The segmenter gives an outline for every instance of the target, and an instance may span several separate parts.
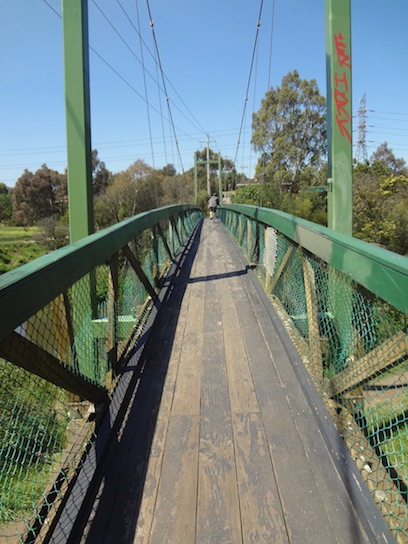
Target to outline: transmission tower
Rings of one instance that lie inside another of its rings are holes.
[[[367,149],[366,140],[366,114],[367,110],[366,103],[366,93],[360,99],[359,103],[358,116],[359,121],[358,124],[358,137],[355,156],[356,162],[364,164],[368,161]]]

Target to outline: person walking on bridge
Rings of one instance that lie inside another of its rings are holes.
[[[217,207],[219,206],[219,201],[218,197],[216,193],[213,193],[209,200],[208,201],[208,208],[210,212],[210,219],[216,218]]]

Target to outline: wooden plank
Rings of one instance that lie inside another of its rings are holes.
[[[180,365],[172,410],[172,414],[185,415],[198,415],[200,411],[201,372],[203,341],[204,315],[204,297],[205,287],[204,282],[194,282],[194,278],[199,278],[205,276],[206,256],[205,248],[201,248],[199,256],[196,259],[192,273],[190,277],[193,281],[189,284],[188,288],[190,296],[189,300],[189,304],[186,308],[187,313],[185,330],[183,336],[182,355],[181,353]]]
[[[159,222],[156,226],[159,234],[161,238],[167,254],[169,258],[170,261],[173,262],[173,256],[171,251],[167,242],[166,236],[165,236],[163,231],[160,225],[160,223]]]
[[[240,275],[230,277],[229,273],[236,268],[236,264],[230,259],[223,244],[219,244],[220,256],[217,260],[217,270],[221,276],[225,274],[227,278],[219,280],[217,300],[221,308],[223,335],[230,404],[232,414],[247,413],[259,413],[259,407],[248,361],[248,356],[235,303],[241,286]]]
[[[70,333],[72,329],[68,326],[69,320],[69,306],[68,309],[65,303],[67,300],[66,294],[61,294],[49,303],[53,322],[55,329],[55,338],[57,345],[58,358],[66,363],[66,364],[72,362],[72,354],[71,347],[73,345],[73,339]]]
[[[238,308],[248,352],[250,356],[250,364],[260,406],[263,423],[276,478],[290,542],[327,543],[336,541],[336,537],[330,525],[321,523],[322,515],[327,519],[325,500],[316,484],[313,465],[315,451],[305,451],[298,429],[295,424],[295,415],[292,411],[287,399],[289,384],[281,381],[275,365],[290,365],[284,350],[278,347],[277,354],[272,357],[259,326],[259,320],[251,305],[254,301],[254,294],[251,299],[238,301]],[[303,411],[308,409],[307,402],[303,399]],[[313,426],[309,432],[315,431]],[[302,433],[308,432],[305,428]]]
[[[176,543],[195,544],[195,529],[197,482],[198,449],[199,437],[199,416],[171,416],[161,474],[157,502],[149,544],[172,544]]]
[[[310,369],[313,376],[317,383],[321,383],[323,378],[323,367],[321,347],[321,342],[318,317],[318,308],[316,292],[315,275],[311,264],[305,259],[303,260],[304,280],[309,331],[309,343],[310,353],[312,360],[312,368]]]
[[[231,542],[241,542],[242,538],[238,491],[237,487],[233,438],[222,326],[222,315],[220,306],[217,302],[220,294],[220,282],[217,278],[217,262],[220,256],[220,250],[216,244],[217,236],[206,237],[207,253],[207,273],[212,279],[205,284],[205,311],[201,402],[198,491],[196,544]],[[216,227],[211,231],[216,232]]]
[[[163,523],[160,519],[160,513],[164,512],[163,507],[156,513],[156,507],[159,503],[158,498],[159,485],[167,441],[171,410],[174,405],[174,397],[177,379],[180,374],[180,364],[182,356],[186,326],[193,317],[189,312],[191,296],[196,284],[192,283],[186,285],[179,312],[177,302],[175,302],[172,311],[177,322],[174,338],[171,338],[170,330],[163,340],[163,347],[168,346],[172,350],[160,404],[154,436],[150,452],[136,530],[134,540],[135,544],[149,544],[154,516],[156,520],[156,526],[160,527]],[[202,257],[200,253],[193,262],[191,277],[196,277],[200,275],[199,271],[202,264]],[[183,278],[183,269],[176,285],[181,292],[184,288],[187,278]],[[191,502],[196,505],[196,498]]]
[[[84,542],[97,542],[101,544],[113,542],[132,542],[135,534],[138,518],[146,522],[145,530],[141,535],[149,535],[152,521],[152,511],[144,509],[155,504],[157,488],[148,478],[158,476],[161,465],[168,424],[161,410],[162,400],[167,409],[171,404],[174,388],[175,376],[170,368],[171,363],[178,364],[177,356],[172,359],[173,338],[178,326],[178,311],[183,290],[176,288],[171,295],[174,306],[166,303],[157,317],[154,333],[149,344],[146,364],[141,375],[140,381],[129,404],[129,408],[120,429],[112,435],[116,442],[112,444],[112,457],[105,466],[104,478],[101,483],[94,510]],[[171,376],[167,382],[169,371]]]
[[[242,542],[240,513],[235,464],[232,432],[230,419],[222,421],[222,416],[218,417],[201,417],[198,494],[197,515],[197,529],[196,544],[203,544],[223,542]],[[219,404],[214,406],[214,412],[219,408]]]
[[[176,297],[170,310],[171,319],[159,321],[142,379],[148,380],[134,406],[130,407],[127,425],[117,435],[117,457],[109,463],[110,469],[102,484],[100,495],[103,506],[97,514],[98,522],[105,528],[104,533],[90,532],[87,542],[107,543],[111,542],[205,544],[270,542],[320,544],[332,543],[345,544],[371,542],[361,531],[349,501],[347,484],[339,491],[335,485],[337,478],[335,455],[329,453],[320,429],[316,429],[315,408],[299,383],[290,358],[248,274],[242,274],[241,264],[235,261],[232,243],[219,224],[207,221],[204,227],[202,242],[183,302]],[[201,403],[192,410],[188,403],[196,403],[198,384],[180,385],[175,403],[176,381],[184,372],[182,364],[195,364],[200,376]],[[198,349],[198,327],[202,318],[202,349]],[[182,312],[178,321],[176,315],[181,304]],[[256,399],[249,380],[256,386]],[[197,359],[191,363],[192,351]]]
[[[119,293],[119,272],[118,268],[119,264],[118,253],[115,253],[110,259],[109,265],[110,269],[109,277],[108,300],[108,336],[106,346],[108,355],[109,367],[106,378],[106,386],[111,389],[113,376],[113,369],[116,368],[118,356],[118,346],[117,342],[118,334],[118,315],[117,308]]]
[[[261,305],[255,305],[255,311],[269,349],[273,354],[278,380],[282,385],[291,421],[298,435],[297,440],[302,447],[307,460],[307,469],[313,476],[315,490],[310,490],[317,507],[312,516],[319,514],[324,517],[326,530],[318,526],[314,532],[310,532],[306,539],[326,542],[327,535],[324,531],[330,531],[335,542],[347,544],[356,542],[369,544],[371,541],[361,523],[353,501],[350,496],[352,487],[350,482],[355,477],[349,467],[345,467],[347,461],[339,455],[336,448],[336,456],[332,455],[332,450],[329,451],[326,439],[326,427],[334,427],[328,413],[322,411],[323,403],[305,368],[300,368],[303,372],[301,379],[289,359],[280,338],[270,332],[267,313]],[[314,388],[310,395],[305,396],[305,385]],[[304,494],[305,488],[299,484],[300,493]],[[360,492],[360,483],[356,482],[356,486]],[[252,297],[250,302],[254,303],[256,298]],[[298,479],[301,485],[303,476]],[[339,435],[336,440],[341,440]],[[351,528],[345,531],[345,527]]]
[[[225,283],[231,285],[231,280],[224,280],[222,286],[218,300],[221,306],[224,344],[226,363],[229,385],[229,393],[232,413],[259,412],[259,408],[248,362],[248,357],[240,326],[239,320],[234,302],[233,291]]]
[[[0,342],[0,356],[14,364],[72,393],[95,403],[107,403],[109,399],[106,389],[101,386],[92,383],[80,375],[76,374],[63,364],[54,356],[26,338],[15,332],[13,332]]]
[[[189,306],[187,310],[188,314],[186,326],[183,337],[183,345],[177,382],[172,410],[173,414],[183,415],[198,415],[200,410],[201,369],[202,361],[203,339],[202,333],[204,318],[204,305],[203,301],[204,293],[204,288],[203,284],[195,284],[194,289],[191,294]]]
[[[288,539],[279,493],[275,478],[274,471],[269,454],[268,445],[264,434],[262,418],[259,414],[241,413],[233,416],[234,439],[236,456],[237,478],[239,489],[240,507],[243,537],[243,543],[261,542],[266,543],[286,543]]]
[[[346,451],[340,436],[336,432],[323,403],[306,372],[300,360],[294,361],[294,348],[288,345],[284,348],[280,340],[281,333],[277,336],[272,323],[268,324],[270,313],[254,294],[252,285],[248,290],[249,297],[265,340],[273,357],[281,386],[291,411],[291,416],[310,466],[293,465],[293,471],[311,470],[319,493],[323,500],[323,504],[316,502],[311,521],[320,508],[321,518],[325,520],[325,524],[317,522],[314,531],[307,529],[301,537],[301,529],[298,537],[304,542],[327,542],[335,541],[339,543],[370,542],[392,542],[392,538],[373,504],[371,496],[362,488],[352,460]],[[257,396],[261,401],[264,397],[257,381]],[[287,506],[292,512],[297,510],[297,497],[293,504]],[[325,525],[330,525],[332,537],[325,535]],[[307,486],[298,485],[299,493],[304,493]],[[260,287],[257,283],[256,290],[261,293]],[[302,474],[297,483],[301,484]],[[241,318],[246,321],[245,316],[240,314]],[[266,298],[262,292],[262,301]],[[281,469],[275,472],[280,475]],[[269,426],[265,422],[265,430]],[[273,395],[273,390],[268,393]],[[293,530],[290,523],[289,528]]]
[[[142,268],[139,261],[132,251],[128,245],[125,245],[122,249],[125,256],[136,273],[141,282],[152,299],[155,303],[157,300],[157,294],[154,288],[147,277]]]
[[[286,253],[278,270],[274,276],[271,280],[269,284],[269,292],[271,292],[272,293],[276,285],[282,274],[285,269],[289,259],[294,249],[294,245],[290,245]]]
[[[157,497],[169,424],[170,419],[171,407],[173,403],[175,389],[183,343],[184,332],[187,319],[189,302],[191,290],[187,290],[182,303],[176,329],[174,340],[168,339],[164,339],[165,349],[170,348],[169,343],[171,343],[171,355],[160,404],[155,431],[147,467],[137,526],[134,541],[135,544],[148,544],[150,540],[150,535],[157,502]]]
[[[352,390],[392,366],[400,360],[407,357],[408,353],[408,335],[402,331],[399,332],[371,351],[357,361],[353,363],[345,370],[330,379],[327,391],[330,396],[334,397],[348,390]]]

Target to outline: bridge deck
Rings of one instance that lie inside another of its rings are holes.
[[[107,459],[93,509],[82,529],[81,542],[154,544],[289,543],[351,543],[388,541],[377,511],[370,512],[370,499],[359,488],[359,481],[321,402],[303,370],[284,346],[274,318],[235,245],[220,223],[205,219],[203,228],[186,256],[184,266],[158,316],[159,322],[150,340],[140,385],[131,402],[122,427]]]

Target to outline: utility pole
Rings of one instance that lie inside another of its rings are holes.
[[[210,161],[209,152],[209,136],[207,132],[207,193],[210,194],[211,194],[210,180],[210,164],[209,159]]]
[[[222,199],[222,160],[220,152],[217,159],[209,160],[209,148],[207,144],[207,156],[206,160],[197,160],[197,153],[194,154],[194,202],[197,203],[198,191],[198,164],[206,163],[207,175],[207,193],[211,195],[210,178],[209,174],[210,172],[210,164],[218,164],[219,190],[219,198]],[[208,145],[208,139],[207,142]]]

